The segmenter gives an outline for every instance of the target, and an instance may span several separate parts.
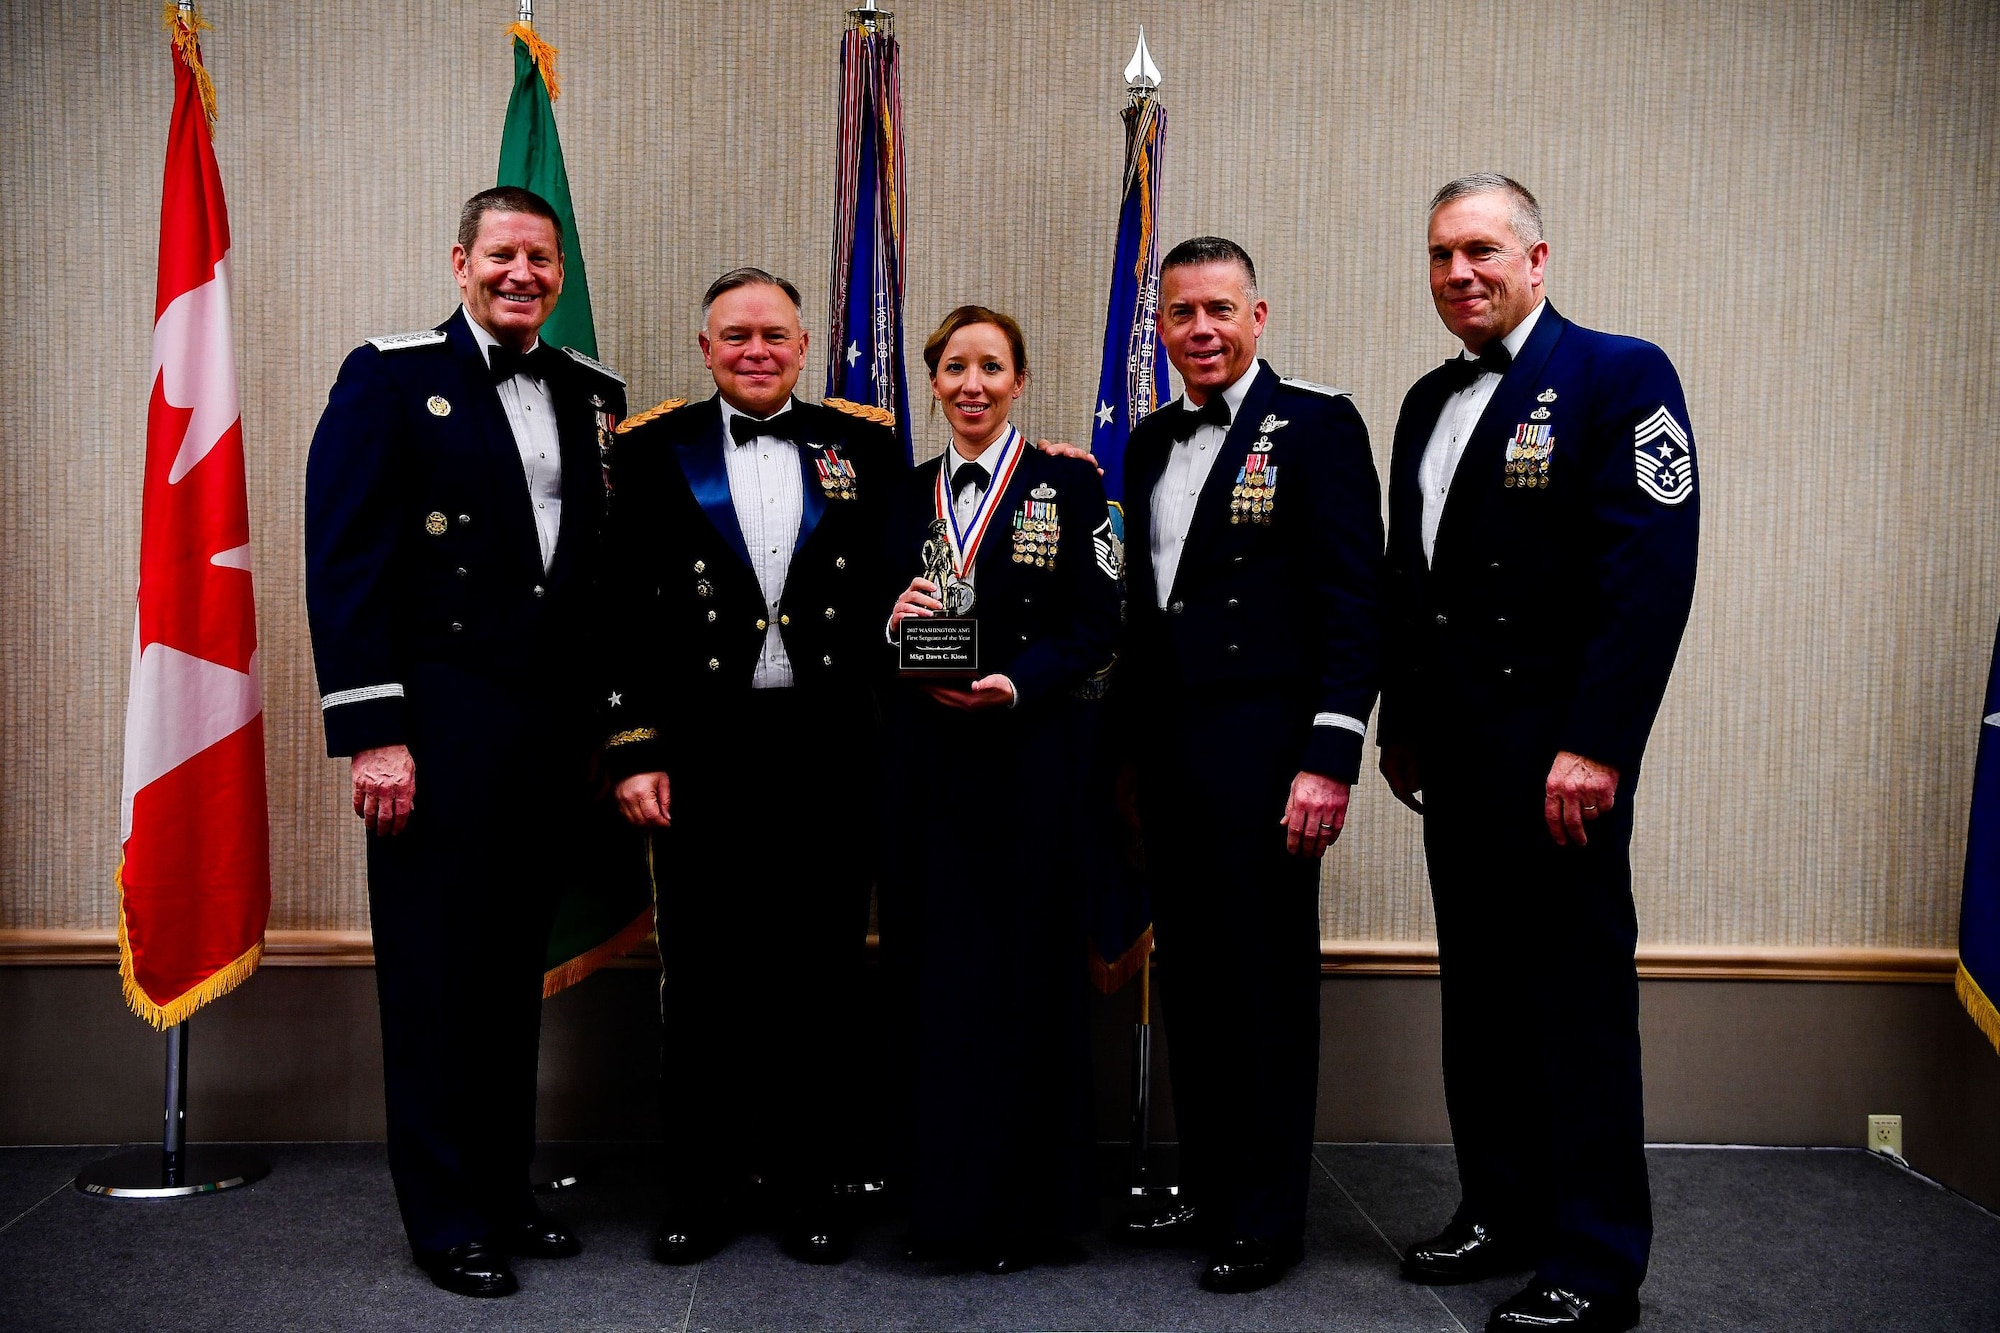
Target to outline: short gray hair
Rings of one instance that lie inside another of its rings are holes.
[[[1538,201],[1526,187],[1509,177],[1497,172],[1485,171],[1462,176],[1443,185],[1432,198],[1429,209],[1431,215],[1444,204],[1475,195],[1497,192],[1507,195],[1510,208],[1510,227],[1519,241],[1530,247],[1543,241],[1542,215]]]
[[[710,310],[715,301],[726,292],[747,286],[764,285],[775,287],[789,299],[802,318],[803,310],[800,292],[792,282],[759,267],[746,265],[731,270],[716,278],[705,291],[700,308],[700,329],[705,330]]]

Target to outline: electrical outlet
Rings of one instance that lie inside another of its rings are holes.
[[[1903,1134],[1902,1117],[1898,1114],[1870,1114],[1867,1119],[1868,1126],[1866,1144],[1869,1150],[1899,1159],[1903,1159]]]

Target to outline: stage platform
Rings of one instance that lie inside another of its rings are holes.
[[[551,1330],[662,1331],[923,1329],[1270,1330],[1338,1329],[1350,1333],[1477,1333],[1490,1306],[1520,1285],[1514,1280],[1435,1290],[1404,1284],[1394,1272],[1397,1248],[1443,1223],[1456,1194],[1449,1147],[1339,1143],[1318,1148],[1306,1261],[1276,1287],[1243,1297],[1214,1297],[1197,1289],[1194,1254],[1130,1250],[1087,1236],[1082,1261],[1001,1278],[904,1261],[899,1223],[886,1217],[865,1229],[856,1257],[837,1268],[808,1268],[784,1258],[772,1233],[749,1233],[702,1266],[671,1270],[648,1259],[654,1207],[645,1145],[573,1145],[591,1169],[584,1184],[551,1197],[550,1207],[582,1233],[587,1252],[574,1261],[518,1263],[522,1292],[511,1300],[474,1302],[439,1292],[408,1262],[380,1144],[277,1144],[260,1146],[274,1168],[262,1183],[223,1194],[173,1202],[101,1200],[68,1187],[73,1171],[105,1153],[104,1147],[0,1147],[0,1329],[201,1333],[223,1330]],[[1644,1297],[1644,1330],[1992,1332],[2000,1327],[2000,1218],[1887,1160],[1852,1150],[1665,1148],[1649,1152],[1659,1234]]]

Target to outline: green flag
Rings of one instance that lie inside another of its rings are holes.
[[[555,994],[641,944],[654,928],[650,851],[643,833],[622,821],[608,804],[601,802],[584,816],[565,859],[566,882],[559,886],[547,951],[544,996]],[[555,77],[555,51],[524,21],[508,28],[514,40],[515,76],[503,129],[497,184],[529,189],[551,204],[561,220],[564,282],[556,310],[541,329],[541,338],[555,347],[570,347],[595,358],[597,351],[593,316],[568,179],[551,106],[560,89]]]
[[[561,221],[564,283],[556,309],[541,330],[541,337],[556,347],[571,347],[594,358],[597,354],[592,307],[567,174],[552,108],[552,90],[560,90],[554,79],[554,50],[524,23],[517,23],[508,30],[514,38],[515,76],[503,128],[496,185],[527,188],[551,204]]]

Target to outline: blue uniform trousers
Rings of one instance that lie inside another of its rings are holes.
[[[1587,846],[1557,846],[1543,822],[1544,785],[1554,751],[1438,740],[1422,748],[1425,844],[1435,904],[1442,976],[1444,1076],[1462,1187],[1461,1217],[1522,1237],[1540,1260],[1538,1276],[1566,1288],[1598,1296],[1634,1293],[1644,1278],[1651,1238],[1650,1198],[1645,1163],[1630,845],[1637,773],[1625,775],[1614,808],[1587,826]]]

